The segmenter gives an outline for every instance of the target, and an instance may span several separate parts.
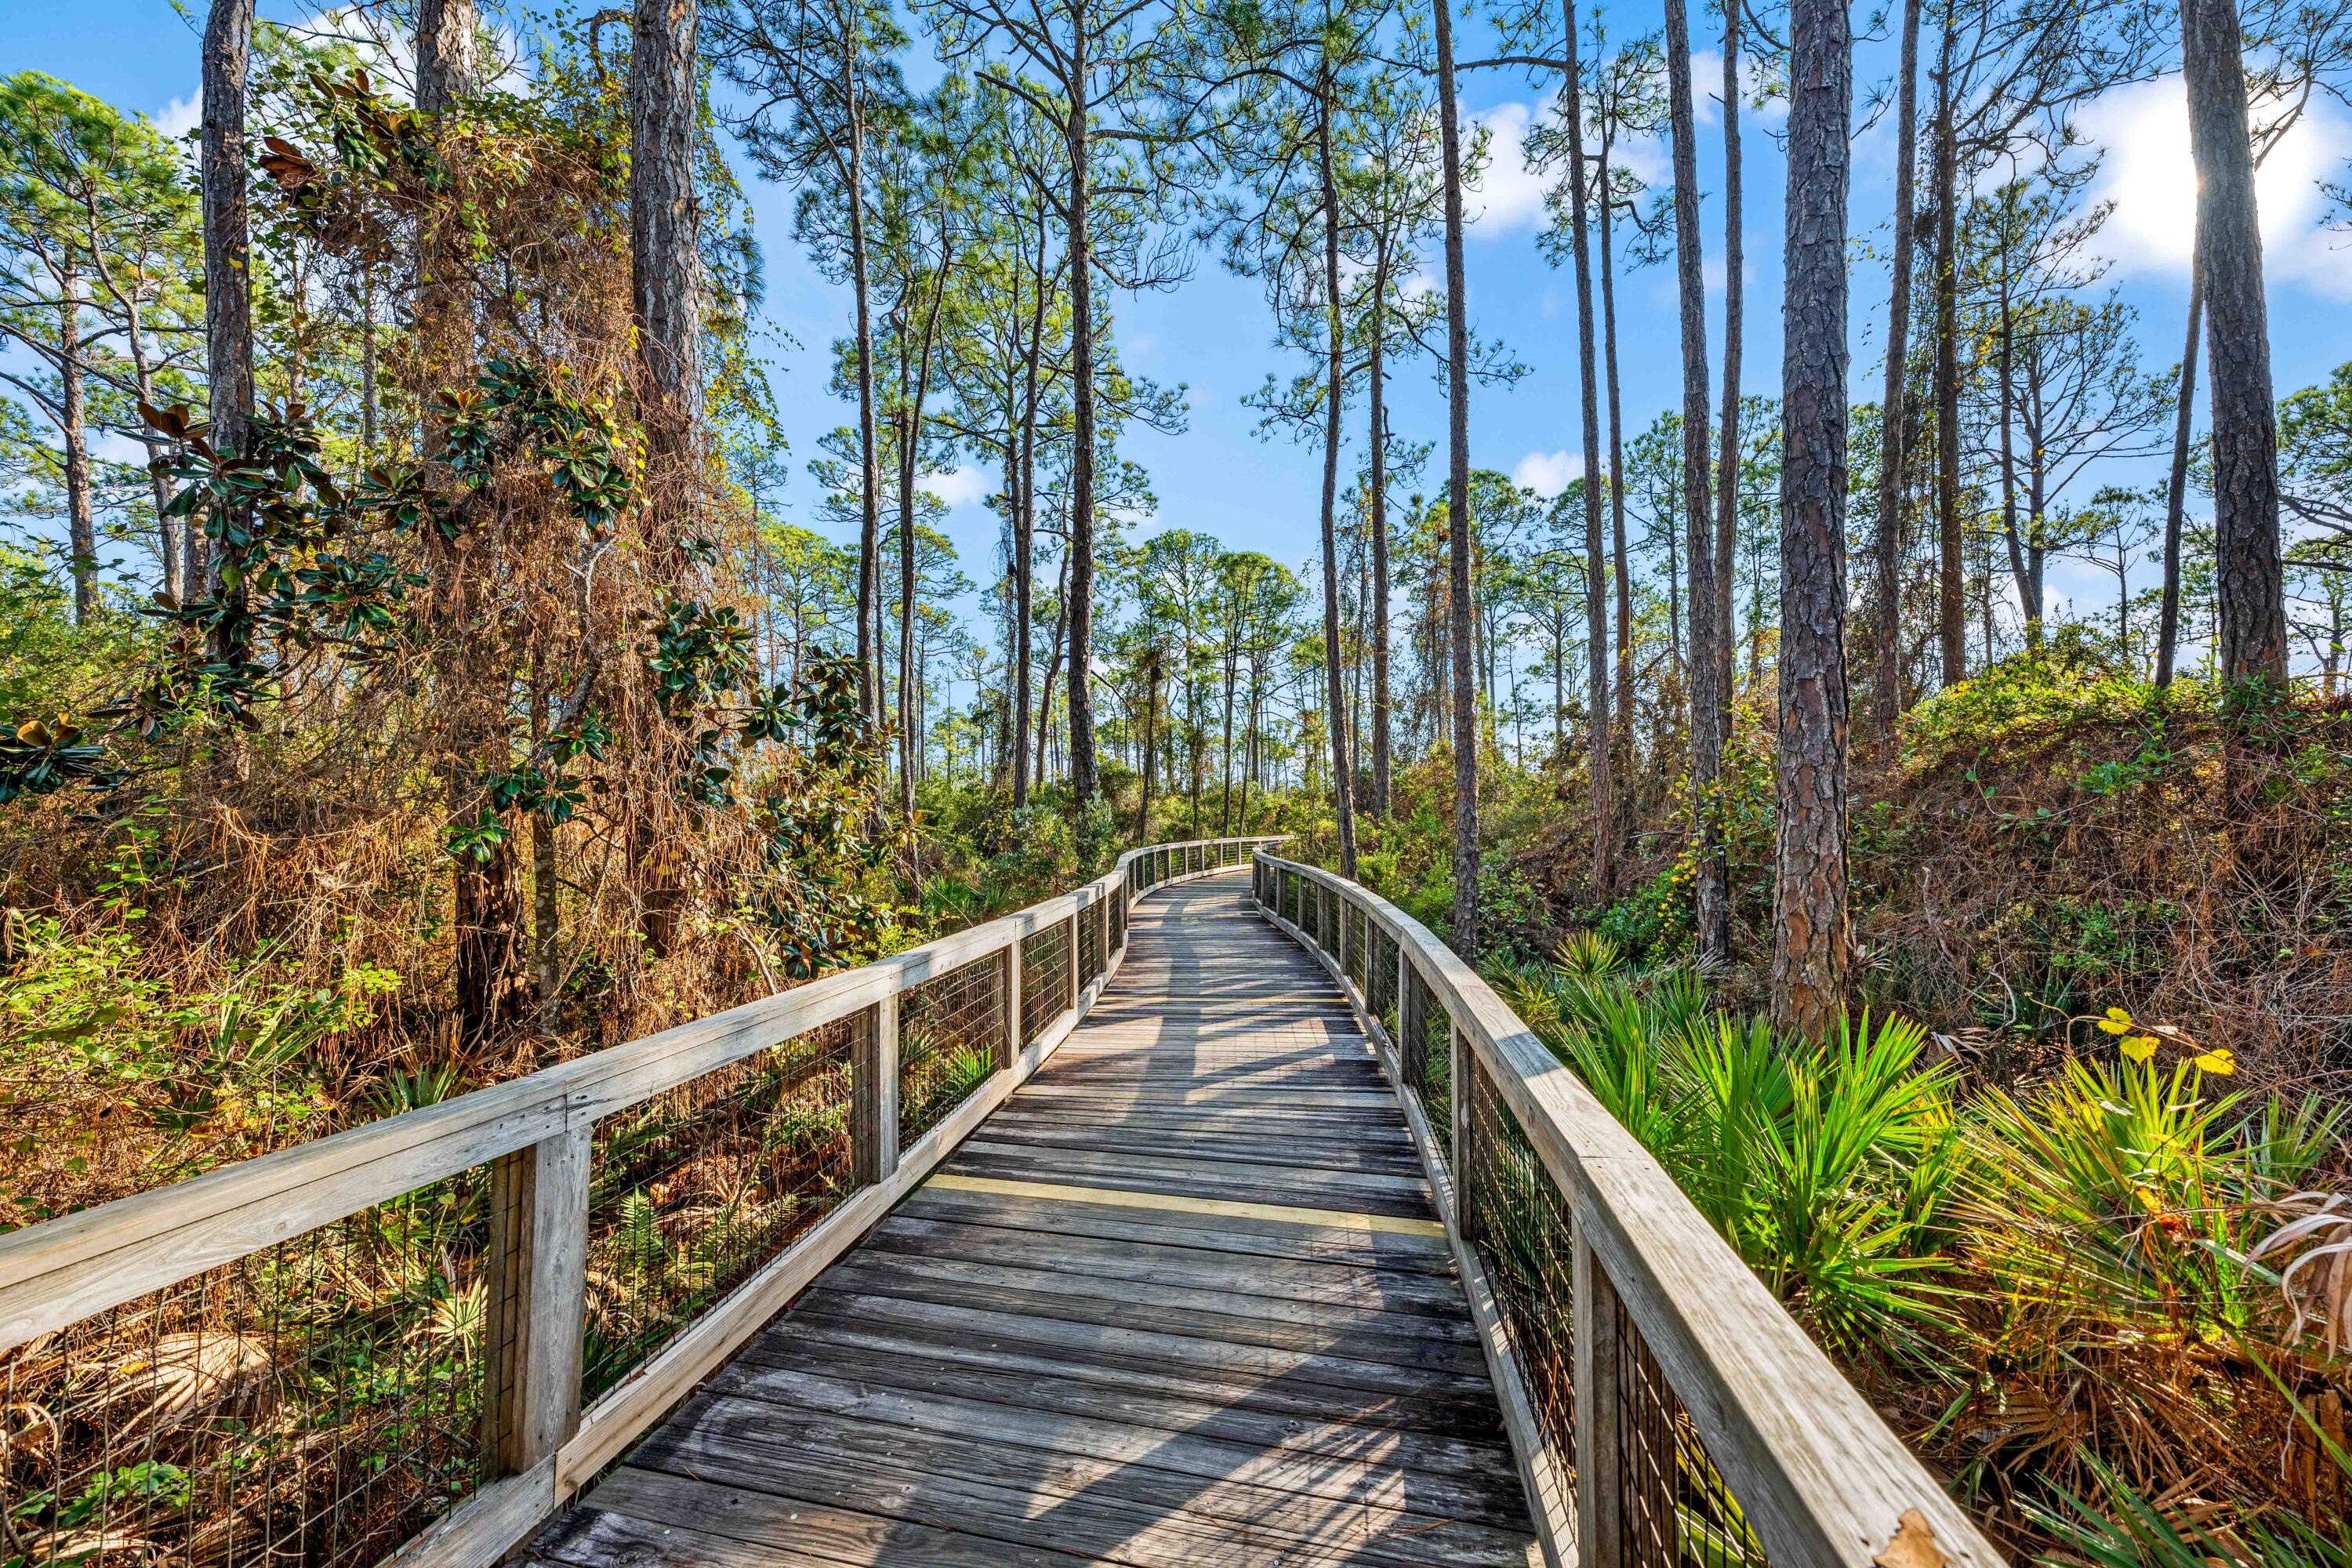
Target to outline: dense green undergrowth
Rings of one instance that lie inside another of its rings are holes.
[[[2343,1325],[2328,1248],[2352,1244],[2352,1215],[2305,1189],[2340,1155],[2347,1109],[2316,1096],[2234,1092],[2231,1055],[2116,1010],[2088,1021],[2101,1044],[2030,1086],[1975,1085],[1916,1021],[1858,1015],[1819,1047],[1777,1036],[1768,1020],[1716,1005],[1706,979],[1688,966],[1633,967],[1603,938],[1568,942],[1557,962],[1490,966],[1505,998],[1664,1166],[1733,1248],[2000,1532],[2027,1550],[2062,1545],[2099,1563],[2185,1563],[2203,1555],[2275,1563],[2352,1562],[2342,1510]]]

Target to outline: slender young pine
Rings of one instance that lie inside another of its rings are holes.
[[[1474,956],[1477,947],[1478,824],[1477,730],[1470,566],[1472,531],[1467,411],[1468,356],[1461,153],[1450,13],[1451,0],[1433,0],[1444,195],[1444,258],[1447,291],[1449,607],[1454,784],[1453,946],[1465,957]]]

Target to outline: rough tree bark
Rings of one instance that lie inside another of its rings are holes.
[[[1467,418],[1467,334],[1461,149],[1450,12],[1452,0],[1434,0],[1433,6],[1440,106],[1447,306],[1449,605],[1454,784],[1453,947],[1467,958],[1477,951],[1478,821],[1477,720],[1472,637],[1470,471]]]
[[[1589,740],[1588,757],[1593,818],[1592,879],[1597,894],[1605,900],[1614,890],[1618,822],[1613,795],[1612,755],[1615,739],[1611,720],[1608,571],[1601,483],[1596,329],[1593,307],[1577,18],[1573,0],[1562,0],[1565,36],[1564,88],[1570,155],[1570,216],[1579,325],[1579,364],[1586,531]]]
[[[629,89],[633,304],[637,326],[641,404],[647,439],[646,488],[674,529],[696,486],[702,383],[700,301],[699,210],[693,179],[698,91],[697,0],[635,0]],[[681,899],[676,878],[656,852],[639,859],[646,884],[644,931],[656,954],[666,952],[676,938]],[[654,538],[657,563],[676,551],[675,538]]]
[[[2276,426],[2241,32],[2234,0],[2182,0],[2183,59],[2199,190],[2195,264],[2205,289],[2207,369],[2211,408],[2219,621],[2217,649],[2222,680],[2284,687],[2286,627],[2281,553]]]
[[[1707,813],[1721,764],[1725,629],[1719,622],[1710,494],[1709,404],[1695,124],[1685,0],[1665,0],[1675,240],[1683,368],[1683,499],[1686,527],[1691,735],[1691,800],[1696,870],[1694,890],[1697,946],[1703,958],[1728,957],[1729,917],[1722,846]]]
[[[1772,992],[1775,1022],[1812,1040],[1822,1039],[1844,1007],[1847,975],[1845,584],[1843,557],[1848,364],[1846,242],[1853,46],[1845,0],[1794,0],[1791,9],[1784,333],[1778,819]]]
[[[1903,710],[1900,605],[1903,477],[1906,410],[1909,308],[1916,236],[1914,176],[1916,154],[1916,66],[1921,0],[1905,0],[1897,110],[1897,142],[1890,307],[1882,414],[1881,458],[1874,554],[1874,714],[1879,744],[1892,749]]]
[[[202,47],[201,200],[204,235],[206,353],[211,443],[220,451],[241,449],[255,405],[246,143],[247,84],[255,0],[212,0]],[[187,576],[192,593],[198,583],[217,598],[226,592],[215,560],[200,529],[186,532]],[[242,628],[233,617],[224,621],[212,637],[215,658],[242,659]]]

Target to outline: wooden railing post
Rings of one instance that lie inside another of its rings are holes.
[[[1475,1052],[1459,1021],[1452,1021],[1449,1032],[1449,1094],[1451,1104],[1453,1168],[1457,1206],[1457,1226],[1466,1238],[1472,1234],[1471,1194],[1472,1181],[1472,1104],[1476,1069]]]
[[[853,1182],[860,1187],[880,1184],[894,1173],[898,1164],[898,997],[895,991],[886,994],[873,1006],[870,1027],[864,1032],[852,1060],[850,1121]]]
[[[1615,1290],[1601,1264],[1583,1238],[1585,1221],[1580,1210],[1577,1213],[1573,1270],[1575,1463],[1578,1551],[1580,1568],[1625,1568],[1623,1519],[1625,1478],[1622,1464],[1620,1333],[1622,1323]]]
[[[487,1302],[481,1447],[491,1477],[520,1474],[550,1458],[579,1428],[592,1133],[583,1125],[496,1159],[490,1166],[490,1230],[483,1273]]]
[[[1023,984],[1022,939],[1017,933],[1003,950],[1003,976],[1004,1046],[998,1066],[1009,1066],[1028,1042],[1024,1038],[1022,997]]]
[[[1401,1065],[1414,1093],[1426,1109],[1427,1054],[1425,993],[1412,964],[1406,942],[1397,942],[1397,989],[1398,1047]]]
[[[1079,921],[1083,913],[1083,908],[1071,915],[1064,922],[1066,927],[1066,980],[1065,1004],[1066,1010],[1076,1011],[1083,987]]]

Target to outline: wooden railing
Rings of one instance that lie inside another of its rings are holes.
[[[1124,957],[1131,904],[1151,888],[1241,865],[1258,838],[1153,845],[1075,891],[893,957],[576,1060],[0,1237],[0,1557],[37,1564],[136,1553],[150,1561],[490,1563],[520,1541],[869,1229],[1050,1057]]]
[[[1654,1568],[1762,1563],[1862,1568],[1993,1567],[2000,1555],[1639,1144],[1458,956],[1384,899],[1334,873],[1258,851],[1253,886],[1261,911],[1329,968],[1361,1016],[1402,1100],[1456,1253],[1549,1563],[1597,1568]]]

